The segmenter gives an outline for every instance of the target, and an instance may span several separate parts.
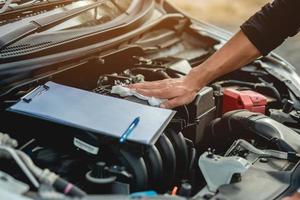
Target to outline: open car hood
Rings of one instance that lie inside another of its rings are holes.
[[[24,7],[6,11],[15,15],[19,10],[21,19],[13,20],[13,15],[0,23],[0,146],[0,163],[0,198],[11,198],[10,189],[20,186],[20,193],[14,195],[20,198],[42,199],[49,194],[49,190],[65,199],[76,197],[83,199],[130,199],[138,197],[145,199],[218,199],[277,199],[296,191],[299,186],[300,157],[297,153],[300,149],[300,79],[291,66],[281,58],[273,54],[255,61],[214,81],[199,91],[193,103],[174,108],[174,111],[151,107],[144,98],[131,91],[132,96],[115,93],[116,87],[128,90],[123,85],[174,78],[181,78],[193,68],[204,62],[229,39],[230,33],[192,18],[179,11],[166,1],[143,0],[87,1],[63,1],[56,7],[58,1],[46,1],[33,2],[35,13],[27,17]],[[173,113],[163,123],[157,121],[161,115],[160,111]],[[95,11],[96,7],[112,14],[112,18],[102,17]],[[152,137],[151,142],[144,142],[147,135]],[[21,180],[7,184],[5,180],[15,180]],[[91,23],[89,16],[98,16]],[[4,19],[5,13],[0,14],[0,20]],[[51,2],[51,6],[45,7],[46,2]],[[134,132],[127,131],[137,126]],[[45,183],[50,188],[43,188]],[[47,10],[40,14],[42,8]]]
[[[0,27],[0,62],[3,63],[48,55],[70,50],[76,49],[106,40],[118,36],[131,29],[133,29],[144,22],[152,13],[154,6],[154,1],[140,1],[134,0],[129,2],[126,8],[119,7],[115,1],[87,1],[88,3],[77,1],[69,5],[70,9],[64,9],[58,8],[48,12],[4,25]],[[70,24],[75,23],[77,26],[69,27],[68,23]],[[114,2],[116,4],[108,5],[104,3]],[[108,6],[116,6],[116,8],[109,8]],[[103,12],[103,15],[99,14],[96,12]],[[78,20],[77,24],[73,21]],[[94,19],[85,19],[89,17]],[[112,12],[120,12],[117,14]],[[104,19],[109,17],[112,19]],[[119,9],[118,11],[112,9]]]

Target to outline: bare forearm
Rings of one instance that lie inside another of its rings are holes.
[[[218,51],[203,63],[197,67],[194,68],[188,76],[193,79],[197,82],[199,88],[200,88],[217,78],[228,73],[237,69],[249,63],[261,55],[257,49],[248,39],[244,34],[240,31]]]
[[[181,78],[173,79],[166,79],[161,81],[140,83],[128,86],[131,88],[136,90],[140,93],[146,96],[151,96],[166,99],[168,100],[159,106],[165,108],[172,108],[192,102],[200,89],[218,77],[237,69],[252,61],[260,55],[260,53],[252,43],[247,38],[242,32],[239,32],[224,46],[201,65],[192,69],[192,70],[188,75]]]

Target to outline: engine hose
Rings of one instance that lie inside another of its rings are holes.
[[[62,178],[58,177],[53,184],[53,187],[60,192],[66,195],[68,195],[72,197],[77,197],[81,198],[87,195],[86,194],[84,191],[67,181]]]
[[[0,157],[3,156],[3,152],[1,151],[5,151],[6,153],[5,152],[4,156],[9,158],[13,158],[17,164],[23,172],[28,178],[31,182],[36,188],[39,188],[40,185],[38,181],[35,177],[34,175],[29,169],[23,161],[18,155],[16,151],[12,148],[7,146],[4,146],[0,145]]]
[[[245,110],[236,110],[224,114],[222,118],[219,118],[215,120],[210,124],[208,132],[208,139],[217,142],[223,142],[230,137],[234,139],[246,137],[245,133],[249,133],[262,138],[278,146],[279,150],[287,152],[300,152],[300,138],[299,134],[282,124],[262,114],[255,113]]]
[[[76,186],[60,177],[54,173],[46,169],[43,170],[36,166],[29,157],[24,152],[16,150],[17,153],[24,162],[28,168],[41,182],[46,183],[51,185],[58,191],[66,195],[68,195],[74,197],[78,197],[83,198],[86,194],[85,192]]]

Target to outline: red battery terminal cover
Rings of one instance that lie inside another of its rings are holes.
[[[254,112],[265,114],[266,107],[267,103],[267,97],[261,94],[254,91],[249,90],[245,90],[241,91],[235,89],[229,88],[228,88],[224,90],[223,103],[223,114],[230,111],[241,109],[245,109]]]

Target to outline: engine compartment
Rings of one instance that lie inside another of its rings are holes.
[[[276,187],[270,188],[265,197],[271,194],[275,196],[288,190],[290,185],[281,182],[274,177],[283,175],[290,178],[287,182],[292,182],[292,174],[298,166],[298,158],[295,154],[300,148],[299,135],[299,110],[298,103],[284,83],[264,69],[259,62],[255,62],[216,80],[200,91],[193,103],[176,108],[176,114],[157,141],[154,146],[147,147],[132,145],[119,147],[110,141],[97,138],[93,133],[33,118],[7,112],[6,109],[36,87],[50,80],[57,83],[116,98],[123,98],[110,92],[114,85],[126,85],[139,82],[160,80],[168,78],[178,78],[185,75],[194,67],[206,60],[216,49],[219,42],[209,37],[201,35],[190,29],[179,33],[171,29],[161,28],[141,35],[131,41],[120,44],[117,49],[108,50],[91,59],[78,61],[75,65],[65,65],[46,72],[39,70],[34,71],[35,81],[17,87],[2,98],[0,117],[2,121],[0,131],[7,133],[19,142],[18,149],[28,154],[35,164],[41,168],[47,168],[80,188],[89,194],[126,194],[148,190],[153,190],[161,194],[172,193],[187,197],[194,196],[211,198],[216,195],[231,197],[229,193],[235,191],[236,199],[244,195],[255,195],[257,191],[244,189],[250,184],[256,185],[257,190],[263,185],[276,182]],[[216,193],[206,189],[207,179],[197,159],[206,151],[214,160],[218,154],[224,157],[237,156],[247,160],[251,166],[245,175],[238,174],[227,186],[221,187]],[[12,163],[1,160],[1,169],[33,187],[22,173]],[[280,158],[264,152],[252,151],[251,145],[259,149],[272,149],[283,152],[293,152],[294,159]],[[86,148],[101,147],[101,153],[93,156]],[[123,99],[147,105],[147,102],[133,97],[127,97]],[[237,145],[237,141],[249,141],[249,149]],[[74,137],[82,144],[86,149],[74,144]],[[261,176],[259,185],[253,177]],[[236,111],[243,109],[257,112]],[[239,191],[234,190],[235,186],[241,187]],[[275,173],[269,176],[270,171]]]

